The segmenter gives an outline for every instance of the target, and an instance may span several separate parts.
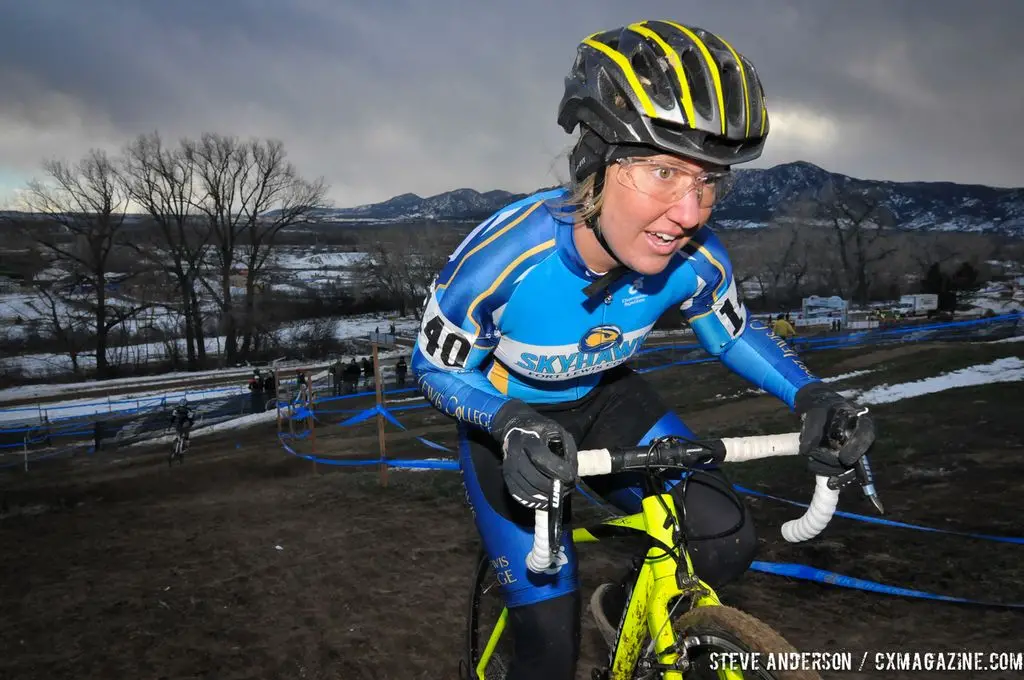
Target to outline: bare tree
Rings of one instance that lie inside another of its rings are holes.
[[[123,243],[122,233],[128,201],[115,165],[103,151],[92,150],[74,166],[55,160],[46,162],[43,167],[51,182],[31,181],[23,198],[30,210],[44,215],[61,228],[54,231],[32,230],[37,242],[51,258],[51,263],[63,265],[70,272],[72,285],[58,292],[65,301],[73,301],[83,291],[88,295],[79,301],[90,311],[92,331],[95,335],[96,375],[100,378],[108,377],[110,370],[108,359],[108,337],[112,328],[124,323],[150,305],[120,301],[116,303],[108,299],[107,291],[110,275],[109,265],[116,248]],[[119,280],[124,281],[136,273],[130,273]]]
[[[159,228],[158,243],[136,244],[138,252],[168,274],[177,286],[184,325],[188,368],[195,371],[205,360],[205,343],[200,302],[196,283],[202,272],[203,262],[210,238],[209,221],[197,219],[195,205],[195,159],[182,149],[167,149],[157,133],[138,136],[125,150],[123,178],[128,196],[146,211]]]
[[[79,357],[88,350],[89,332],[92,320],[88,312],[80,310],[66,303],[58,293],[48,287],[41,287],[37,289],[38,298],[28,301],[27,306],[37,314],[42,332],[57,341],[58,347],[69,356],[74,374],[79,375]]]
[[[401,315],[405,316],[410,306],[415,307],[424,298],[434,277],[444,266],[447,256],[454,246],[452,234],[446,232],[440,227],[432,225],[405,228],[400,236],[388,240],[378,239],[369,246],[367,256],[357,268],[357,272],[369,289],[376,289],[390,298],[398,307]]]
[[[756,265],[751,267],[752,277],[759,285],[762,297],[769,306],[777,306],[781,304],[792,304],[801,296],[803,284],[810,270],[811,257],[808,246],[808,228],[787,220],[779,220],[769,226],[762,232],[757,235],[755,253]]]
[[[884,205],[884,194],[879,190],[860,187],[856,182],[839,182],[832,179],[820,187],[807,193],[785,209],[790,218],[802,219],[806,222],[818,222],[829,229],[831,248],[819,255],[824,262],[834,257],[836,266],[828,268],[825,273],[833,288],[841,291],[844,296],[865,304],[870,296],[872,274],[895,251],[895,247],[884,239],[895,224],[895,215]]]
[[[224,363],[231,363],[255,348],[253,343],[257,284],[276,237],[281,230],[301,221],[309,210],[325,206],[326,187],[322,180],[310,182],[300,178],[294,166],[286,160],[283,144],[278,141],[251,140],[244,142],[232,137],[206,133],[198,141],[184,140],[183,145],[185,156],[194,166],[197,190],[193,204],[205,217],[209,226],[218,278],[216,286],[202,280],[221,310],[221,331],[225,336]],[[242,305],[237,304],[232,288],[232,278],[238,264],[246,270]],[[239,330],[243,333],[241,348],[238,343]]]

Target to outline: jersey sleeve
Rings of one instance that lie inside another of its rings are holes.
[[[727,253],[721,241],[706,227],[686,248],[697,275],[697,288],[693,295],[681,303],[681,311],[693,329],[700,345],[734,372],[760,388],[775,396],[792,408],[796,393],[803,385],[818,380],[797,357],[796,352],[759,320],[750,318],[739,294]]]
[[[519,275],[554,249],[554,240],[538,239],[539,231],[528,219],[540,206],[540,202],[500,213],[478,226],[455,251],[430,288],[412,356],[411,366],[421,392],[435,408],[459,421],[489,429],[493,416],[509,399],[488,380],[482,369],[492,360],[491,356],[500,338],[500,330],[495,325],[494,314],[509,298]]]

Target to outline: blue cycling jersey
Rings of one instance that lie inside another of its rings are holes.
[[[561,189],[535,194],[502,209],[477,226],[455,250],[431,286],[411,362],[421,390],[436,408],[460,421],[487,428],[498,409],[513,397],[529,403],[565,402],[581,398],[599,382],[601,373],[628,360],[642,345],[658,319],[673,306],[679,306],[703,348],[741,376],[792,406],[797,389],[816,379],[796,357],[795,352],[763,324],[750,319],[738,293],[726,251],[711,229],[703,226],[661,273],[651,276],[627,275],[589,301],[582,289],[601,275],[588,269],[575,247],[572,225],[563,206],[566,192]]]

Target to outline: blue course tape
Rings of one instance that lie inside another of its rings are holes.
[[[982,534],[943,529],[907,523],[859,514],[841,511],[835,511],[835,516],[888,526],[927,532],[940,533],[984,540],[1024,545],[1024,538]],[[738,485],[733,486],[739,492],[752,496],[765,498],[800,507],[808,507],[808,504],[790,500],[754,490]]]
[[[287,436],[283,432],[279,437],[280,442],[287,452],[299,458],[319,463],[336,466],[351,467],[385,464],[389,467],[395,468],[453,470],[460,470],[458,461],[451,459],[425,460],[419,459],[361,459],[357,460],[349,459],[324,458],[308,454],[298,453],[283,440],[287,438],[297,439],[306,437],[308,432],[301,435]]]
[[[416,439],[425,445],[431,448],[448,452],[452,452],[450,448],[422,437],[417,436]]]
[[[782,576],[882,594],[946,602],[1016,609],[1024,609],[1024,603],[1003,603],[982,601],[930,593],[918,590],[899,587],[836,573],[801,564],[753,561],[750,570]],[[425,460],[368,459],[360,460],[338,460],[298,453],[285,443],[283,433],[279,438],[286,451],[297,457],[323,464],[349,467],[385,464],[394,468],[460,470],[459,461],[453,459]],[[938,529],[838,511],[835,515],[891,526],[1012,543],[1024,543],[1023,539],[975,534]],[[379,413],[402,429],[407,429],[391,415],[387,409],[378,404],[341,424],[351,424],[362,421]],[[803,507],[808,505],[734,485],[736,491]],[[450,452],[449,448],[421,437],[416,438],[432,448]],[[593,504],[601,504],[577,484],[577,491]]]
[[[373,396],[377,393],[374,391],[367,391],[363,392],[358,392],[345,395],[332,396],[328,397],[319,397],[314,400],[314,405],[323,403],[327,403],[366,396]],[[399,394],[413,392],[419,392],[418,388],[412,387],[381,391],[383,395]]]
[[[955,603],[970,604],[994,607],[1019,609],[1024,607],[1024,603],[1003,603],[982,601],[930,593],[923,591],[899,587],[840,574],[800,564],[762,561],[755,561],[750,565],[751,570],[782,576],[882,594]]]

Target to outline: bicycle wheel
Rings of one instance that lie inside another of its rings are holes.
[[[464,663],[469,666],[463,669],[465,678],[477,680],[476,668],[504,607],[504,603],[500,590],[500,585],[488,558],[481,551],[474,574],[467,621],[467,648]],[[502,680],[506,677],[512,656],[513,643],[511,630],[506,628],[491,655],[483,677],[487,680]]]
[[[174,447],[168,459],[168,465],[173,467],[174,458],[181,458],[182,454],[182,450],[183,444],[180,434],[175,440]]]
[[[673,626],[681,646],[686,648],[691,667],[684,672],[687,680],[719,679],[721,672],[718,668],[723,660],[720,654],[731,652],[751,653],[794,653],[798,651],[768,625],[746,613],[728,606],[711,606],[692,609],[674,621]],[[754,678],[761,680],[821,680],[821,676],[815,671],[799,670],[779,670],[760,668],[742,670],[742,677],[746,680]]]

